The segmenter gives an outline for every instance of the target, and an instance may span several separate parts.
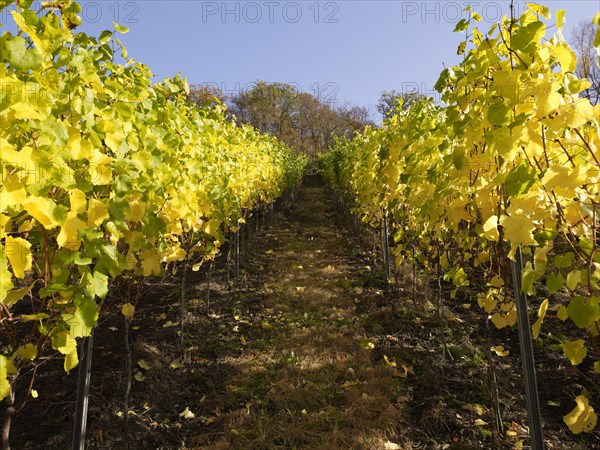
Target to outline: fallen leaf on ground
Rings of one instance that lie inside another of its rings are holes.
[[[407,378],[409,373],[414,374],[414,370],[412,366],[403,364],[398,369],[394,370],[393,374],[391,374],[395,377],[402,378]]]
[[[497,354],[499,356],[503,357],[508,355],[509,354],[509,350],[505,350],[504,346],[500,345],[497,345],[499,346],[491,347],[491,350]]]
[[[141,359],[137,361],[137,363],[139,367],[145,370],[150,370],[151,366],[145,360]]]
[[[519,424],[513,421],[511,427],[506,431],[506,435],[509,436],[521,436],[526,435],[528,434],[528,430],[526,428]]]
[[[179,369],[185,366],[182,365],[182,364],[175,360],[176,361],[172,361],[169,366],[172,369]]]
[[[482,416],[485,412],[485,407],[479,404],[466,404],[462,406],[462,409],[476,413],[476,414]]]
[[[362,383],[360,381],[356,380],[354,381],[348,381],[344,382],[341,386],[348,389],[349,388],[358,386]]]
[[[375,348],[375,344],[371,342],[367,339],[361,339],[360,344],[360,346],[366,349],[368,349],[370,350]]]
[[[191,419],[195,418],[195,414],[188,409],[190,408],[186,406],[186,408],[178,415],[181,417],[185,419]]]

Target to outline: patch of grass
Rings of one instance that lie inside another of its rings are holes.
[[[376,316],[369,315],[361,317],[360,322],[361,326],[369,333],[374,334],[379,334],[383,331],[383,326],[380,320]]]

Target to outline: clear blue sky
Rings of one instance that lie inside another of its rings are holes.
[[[132,57],[150,66],[159,79],[181,73],[191,83],[213,83],[229,93],[246,88],[257,79],[293,83],[302,90],[318,95],[324,100],[369,107],[374,118],[378,118],[375,107],[381,91],[395,89],[399,91],[417,88],[425,93],[432,94],[434,84],[443,66],[457,63],[456,48],[462,36],[451,32],[467,2],[459,1],[277,1],[212,1],[148,0],[142,1],[88,0],[82,2],[85,30],[96,34],[103,29],[112,29],[112,21],[116,20],[132,30],[121,38]],[[553,10],[567,8],[567,30],[581,20],[590,20],[600,8],[600,0],[541,1]],[[508,10],[508,0],[491,1],[472,1],[485,20],[479,29],[486,30]],[[517,11],[522,11],[525,2],[516,1]]]

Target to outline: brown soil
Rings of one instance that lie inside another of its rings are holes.
[[[356,228],[337,213],[319,178],[309,177],[288,213],[276,212],[273,228],[249,222],[250,239],[245,241],[240,279],[228,283],[224,255],[213,264],[209,306],[207,302],[207,269],[187,273],[187,309],[183,356],[179,346],[179,313],[179,276],[173,276],[150,283],[134,318],[130,335],[133,366],[138,378],[133,383],[126,427],[123,408],[126,382],[123,321],[118,304],[105,308],[95,337],[87,449],[436,449],[529,448],[516,330],[487,330],[482,312],[475,306],[467,310],[462,300],[445,305],[445,332],[449,353],[445,356],[429,278],[412,279],[412,268],[400,268],[400,285],[392,288],[384,281],[378,255],[372,251],[377,238],[364,228]],[[30,401],[14,420],[11,438],[13,449],[70,449],[77,373],[65,374],[58,354],[42,365],[35,383],[40,398]],[[535,346],[547,449],[600,449],[600,432],[573,437],[561,420],[574,406],[573,397],[586,387],[598,405],[598,390],[589,382],[591,367],[571,368],[548,335]],[[495,434],[492,395],[496,375],[503,432]],[[490,356],[485,349],[502,343],[511,353],[506,357]],[[417,287],[417,298],[412,298],[413,281]]]

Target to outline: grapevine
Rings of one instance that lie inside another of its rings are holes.
[[[498,329],[516,324],[516,305],[507,288],[510,284],[510,261],[521,248],[526,258],[522,281],[524,293],[544,295],[533,328],[535,338],[550,314],[575,326],[578,339],[563,341],[564,356],[575,366],[592,356],[595,372],[600,373],[598,338],[600,329],[600,255],[597,251],[600,173],[600,106],[579,95],[590,83],[575,76],[577,56],[564,39],[565,10],[557,12],[553,35],[549,35],[549,9],[531,3],[521,18],[505,18],[484,34],[474,26],[482,17],[470,8],[469,20],[460,20],[454,31],[466,34],[457,51],[464,59],[459,65],[443,70],[435,86],[444,104],[436,106],[430,98],[416,102],[385,121],[381,128],[371,128],[351,140],[340,140],[320,161],[322,173],[335,188],[353,202],[355,211],[368,223],[377,227],[386,212],[395,222],[396,262],[413,257],[408,249],[418,242],[416,257],[423,266],[431,268],[438,249],[445,279],[454,283],[453,297],[461,290],[468,292],[476,279],[487,288],[472,296]],[[594,429],[598,418],[584,393],[576,398],[577,407],[564,418],[573,434]],[[558,291],[568,297],[567,303],[555,299]],[[594,42],[600,52],[600,28]],[[600,27],[600,13],[592,20]]]
[[[13,384],[27,366],[36,371],[41,357],[51,348],[64,356],[64,369],[68,372],[78,365],[77,339],[89,336],[98,321],[100,309],[111,287],[129,279],[163,275],[166,265],[189,259],[196,267],[215,257],[229,232],[236,230],[243,221],[244,212],[261,203],[272,201],[300,182],[307,160],[274,138],[228,120],[223,104],[204,110],[186,101],[189,92],[186,81],[179,76],[153,84],[151,68],[131,58],[116,36],[129,30],[115,23],[115,31],[103,31],[97,38],[78,31],[80,5],[70,0],[44,3],[40,11],[32,10],[33,0],[0,2],[2,9],[9,8],[18,32],[5,32],[0,38],[0,47],[4,68],[0,75],[0,166],[2,183],[0,189],[0,332],[5,343],[0,356],[0,400],[13,394]],[[134,314],[134,304],[121,305],[126,318]]]

